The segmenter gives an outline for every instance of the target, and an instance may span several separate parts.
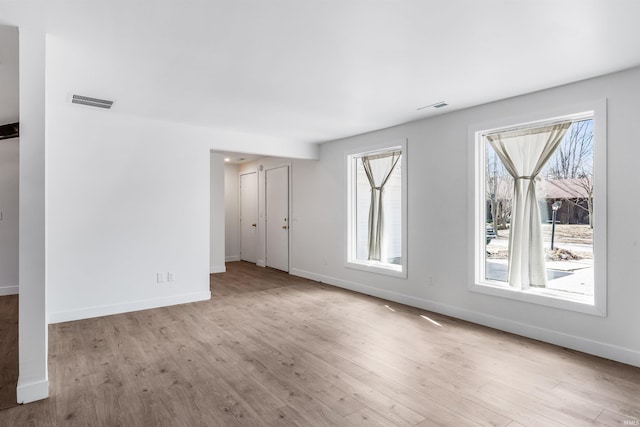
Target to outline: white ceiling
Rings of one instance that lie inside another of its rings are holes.
[[[435,0],[326,0],[130,1],[73,1],[23,2],[0,1],[0,18],[5,11],[42,25],[58,42],[69,72],[55,84],[66,92],[115,99],[114,111],[137,116],[263,135],[289,141],[321,142],[357,134],[640,65],[640,0],[531,0]],[[416,108],[444,100],[450,106],[439,110]]]

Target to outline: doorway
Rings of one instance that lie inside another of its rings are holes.
[[[19,361],[18,349],[19,341],[18,317],[19,293],[19,189],[19,155],[20,151],[19,136],[19,45],[18,27],[0,26],[0,57],[2,61],[0,68],[0,356],[0,410],[17,405],[17,389]]]
[[[262,267],[269,267],[288,272],[290,268],[290,228],[291,180],[292,162],[288,159],[241,153],[223,152],[226,164],[225,169],[226,248],[225,261],[247,261]]]
[[[287,272],[289,271],[289,169],[288,165],[272,169],[265,170],[265,207],[266,213],[265,217],[266,229],[265,238],[266,242],[265,257],[266,266]]]
[[[258,179],[256,171],[240,175],[240,256],[241,260],[253,263],[257,263],[258,229]]]

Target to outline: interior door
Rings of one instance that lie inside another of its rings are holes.
[[[257,173],[242,174],[240,177],[240,254],[242,260],[257,263],[257,248],[258,236],[257,227],[258,205],[258,184]]]
[[[289,219],[288,215],[289,209],[289,167],[286,166],[277,168],[266,170],[265,174],[266,186],[265,198],[266,208],[266,266],[278,269],[284,271],[289,271]]]

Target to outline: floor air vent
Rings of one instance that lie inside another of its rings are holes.
[[[113,101],[112,101],[84,96],[77,95],[73,95],[72,99],[72,103],[102,108],[109,109],[113,106]]]

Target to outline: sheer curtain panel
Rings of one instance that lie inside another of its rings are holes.
[[[383,215],[383,202],[382,200],[384,187],[398,162],[401,156],[401,151],[393,151],[378,154],[374,154],[362,157],[363,166],[370,185],[371,197],[369,212],[368,235],[368,259],[372,260],[381,261],[382,238],[384,224]]]
[[[521,289],[531,286],[540,287],[546,286],[545,262],[540,214],[536,193],[536,178],[560,143],[571,123],[565,123],[535,128],[521,129],[491,134],[486,136],[507,170],[514,179],[514,191],[510,227],[508,273],[508,281],[511,286]]]

